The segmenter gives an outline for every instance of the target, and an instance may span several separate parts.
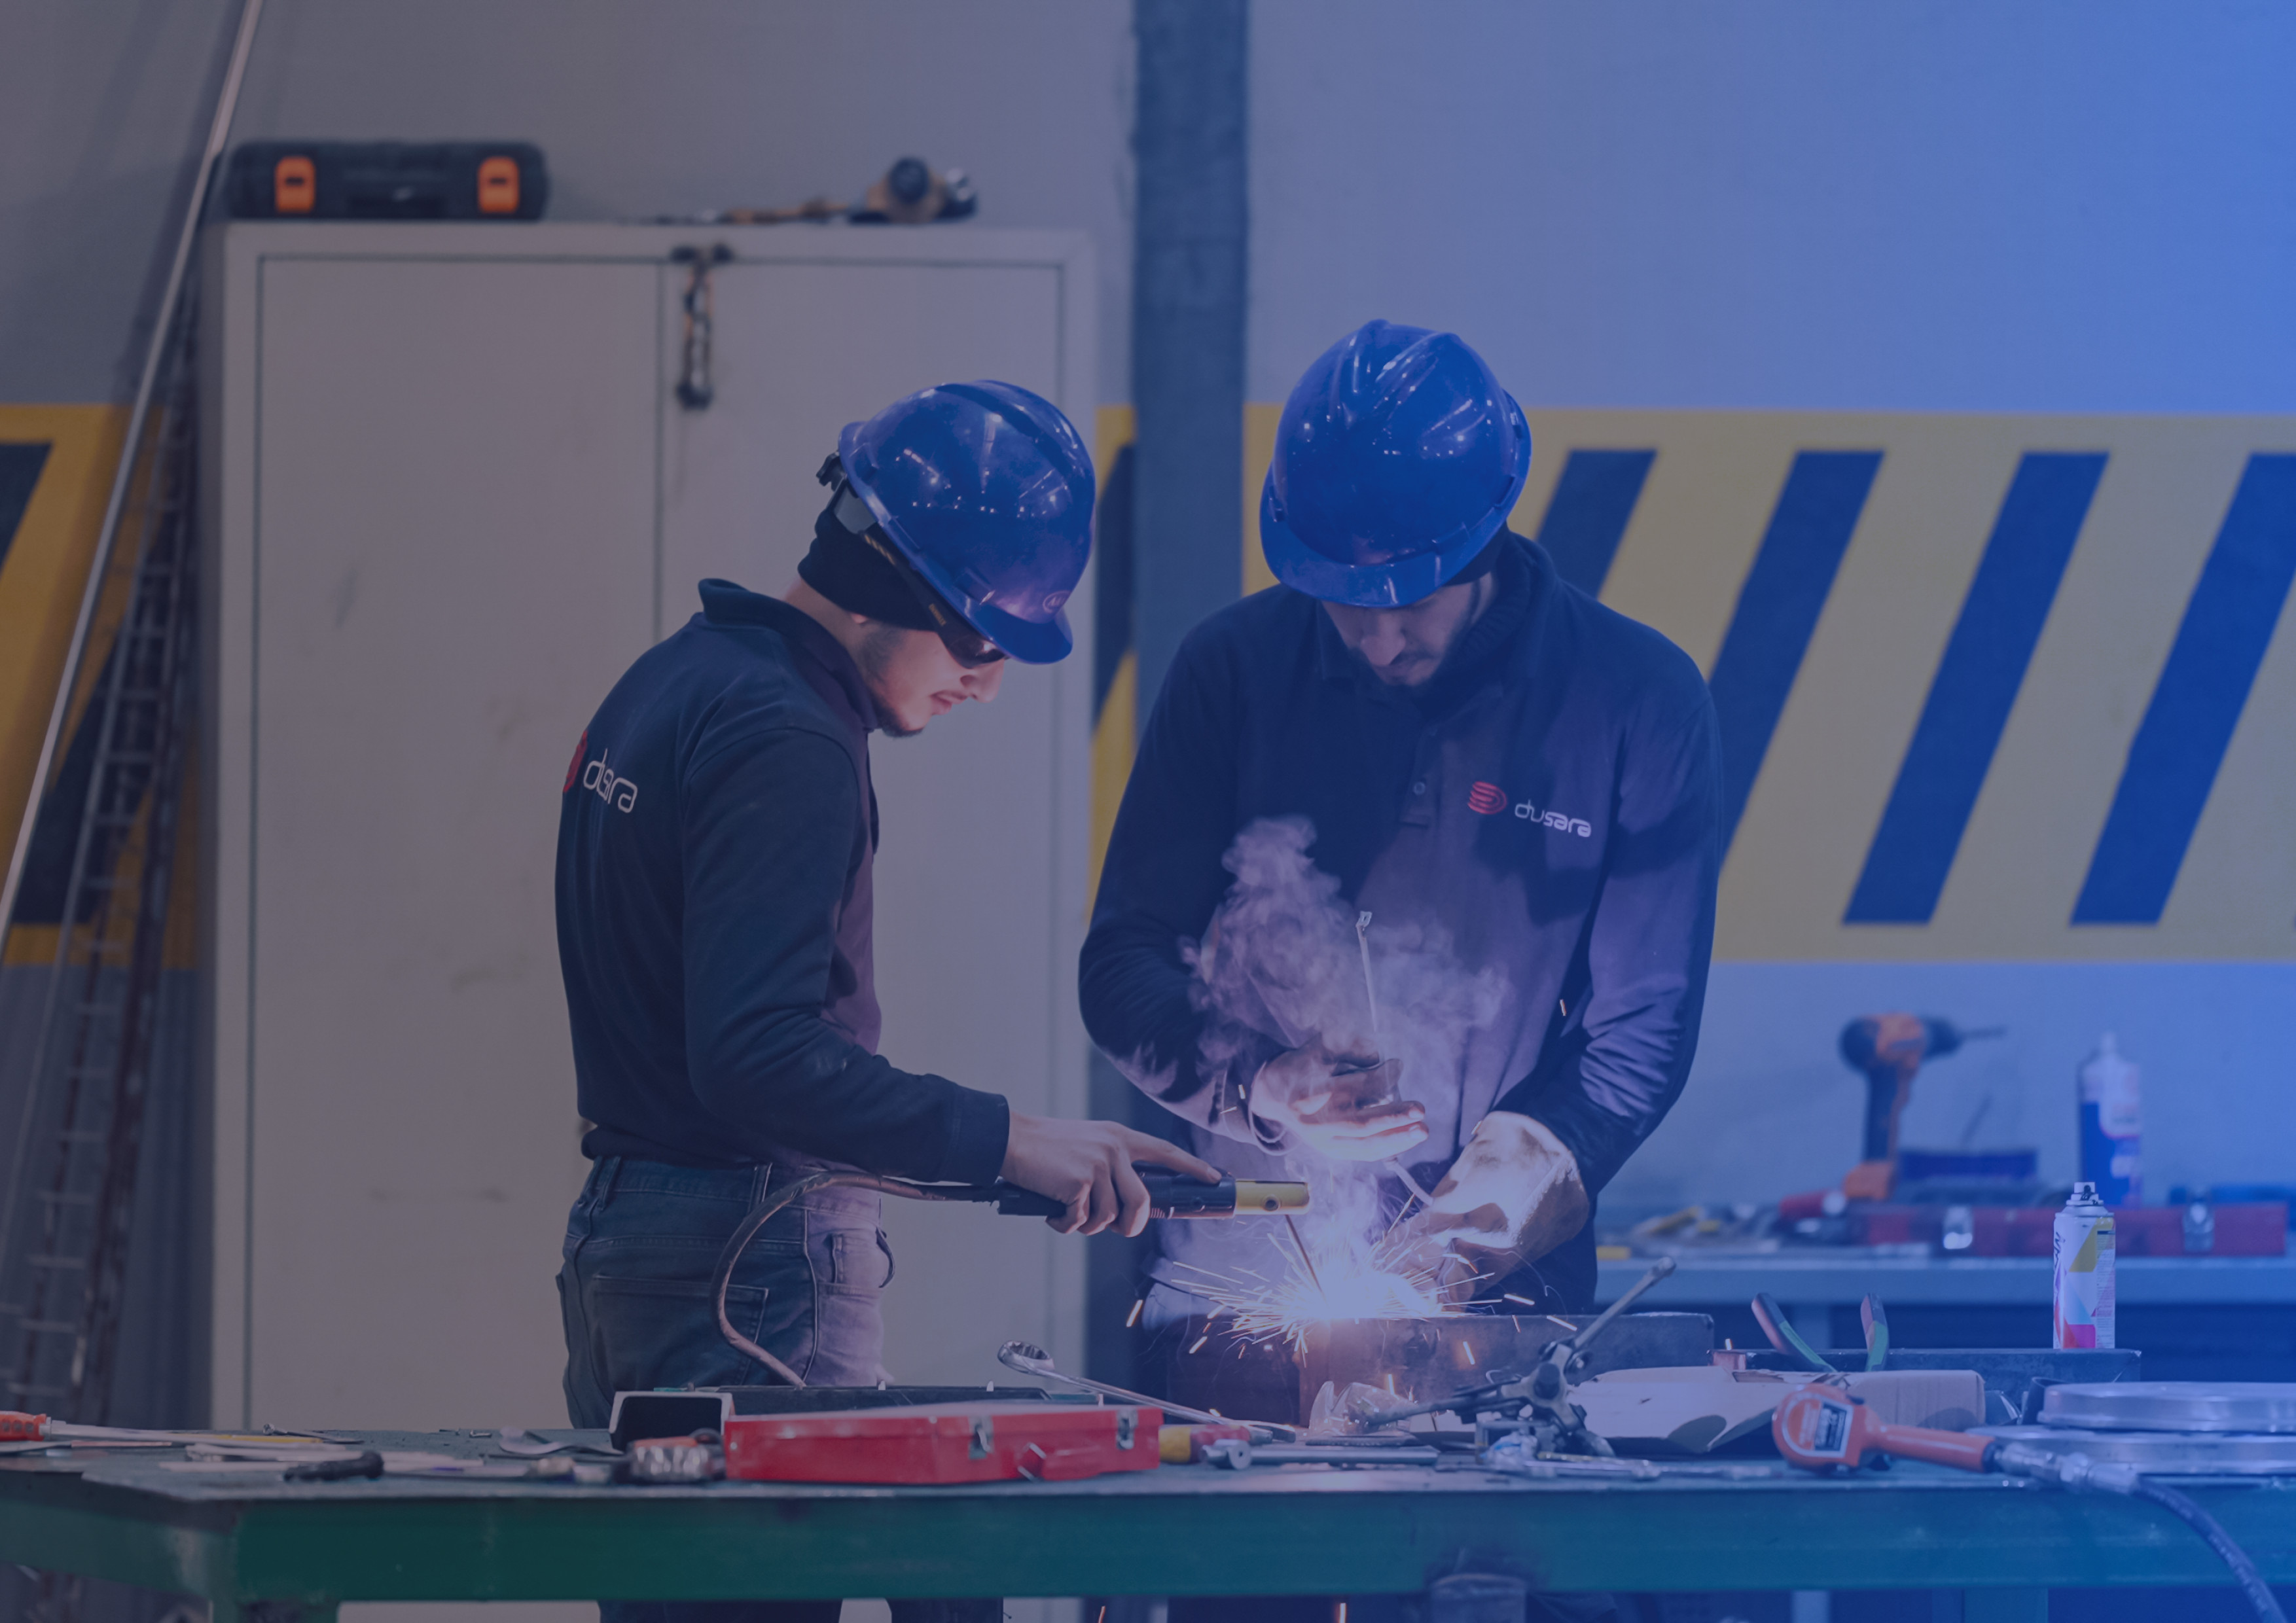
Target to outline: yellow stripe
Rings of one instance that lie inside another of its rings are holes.
[[[0,570],[0,854],[12,850],[93,553],[124,427],[125,412],[102,406],[0,406],[0,440],[50,444],[45,463]],[[76,704],[83,702],[101,658],[89,658]]]
[[[1277,584],[1267,564],[1260,543],[1259,523],[1260,496],[1272,458],[1282,408],[1277,403],[1247,403],[1244,412],[1244,435],[1242,497],[1242,594],[1248,595]]]
[[[0,439],[50,444],[48,457],[0,573],[0,851],[12,850],[99,532],[125,426],[126,412],[111,406],[0,406]],[[49,782],[53,783],[86,711],[128,603],[142,537],[137,527],[150,474],[149,458],[132,481],[123,524],[101,593]],[[196,964],[197,789],[187,785],[169,900],[166,966],[180,969]],[[0,943],[0,964],[46,963],[53,962],[58,933],[53,926],[24,926]],[[144,830],[139,824],[119,855],[114,874],[132,880],[142,865]],[[121,906],[132,906],[132,888],[112,891]],[[155,422],[148,444],[158,445],[162,426]]]

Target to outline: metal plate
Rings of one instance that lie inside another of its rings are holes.
[[[2045,1426],[2090,1430],[2173,1432],[2296,1433],[2296,1383],[2274,1383],[2138,1381],[2107,1384],[2070,1384],[2049,1389],[2045,1397],[2039,1418]]]
[[[1299,1351],[1300,1406],[1303,1417],[1324,1382],[1384,1385],[1410,1401],[1431,1401],[1505,1373],[1528,1375],[1548,1343],[1591,1323],[1595,1316],[1505,1316],[1464,1315],[1431,1318],[1328,1321],[1308,1327]],[[1581,1380],[1615,1369],[1705,1365],[1715,1340],[1710,1316],[1678,1312],[1628,1313],[1614,1322],[1588,1349]]]
[[[1221,1319],[1192,1318],[1160,1334],[1160,1347],[1148,1355],[1161,1364],[1173,1401],[1242,1418],[1297,1424],[1307,1422],[1317,1392],[1327,1380],[1341,1389],[1353,1381],[1386,1388],[1408,1401],[1429,1401],[1480,1383],[1496,1373],[1528,1373],[1547,1344],[1592,1322],[1595,1315],[1561,1316],[1463,1314],[1439,1317],[1324,1321],[1309,1325],[1299,1341],[1241,1342]],[[1592,1348],[1582,1379],[1613,1369],[1706,1364],[1715,1340],[1710,1316],[1679,1312],[1629,1313],[1617,1319]]]
[[[2296,1475],[2296,1436],[2232,1433],[2203,1435],[2173,1432],[2082,1430],[2046,1426],[2006,1426],[1973,1429],[1980,1434],[2030,1445],[2056,1455],[2078,1452],[2102,1463],[2123,1463],[2147,1473],[2204,1475]]]

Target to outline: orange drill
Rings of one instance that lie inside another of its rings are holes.
[[[2004,1035],[2005,1027],[1963,1030],[1944,1020],[1898,1012],[1855,1018],[1843,1028],[1839,1045],[1845,1062],[1866,1076],[1868,1088],[1862,1162],[1843,1178],[1842,1192],[1849,1199],[1882,1201],[1893,1193],[1898,1168],[1900,1119],[1911,1095],[1913,1082],[1924,1059],[1954,1053],[1964,1041]]]

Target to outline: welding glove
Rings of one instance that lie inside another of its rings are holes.
[[[1425,1140],[1424,1108],[1398,1097],[1399,1062],[1332,1051],[1319,1040],[1275,1057],[1261,1067],[1249,1091],[1249,1106],[1258,1129],[1271,1147],[1304,1148],[1334,1160],[1377,1162],[1414,1148]]]
[[[1470,1300],[1479,1285],[1496,1283],[1524,1264],[1537,1260],[1578,1232],[1589,1217],[1589,1200],[1574,1156],[1543,1122],[1514,1112],[1493,1111],[1479,1122],[1467,1146],[1428,1201],[1398,1234],[1413,1272],[1423,1267],[1433,1275],[1438,1293],[1448,1306]]]

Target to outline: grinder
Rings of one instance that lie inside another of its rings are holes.
[[[1149,1191],[1152,1216],[1160,1218],[1212,1218],[1251,1215],[1286,1216],[1309,1209],[1309,1188],[1305,1183],[1241,1180],[1226,1175],[1216,1184],[1206,1184],[1190,1176],[1151,1164],[1135,1163],[1135,1169]],[[994,1204],[1000,1214],[1048,1217],[1060,1216],[1067,1208],[1060,1201],[1000,1179],[986,1185],[930,1186],[933,1195],[944,1200]]]

